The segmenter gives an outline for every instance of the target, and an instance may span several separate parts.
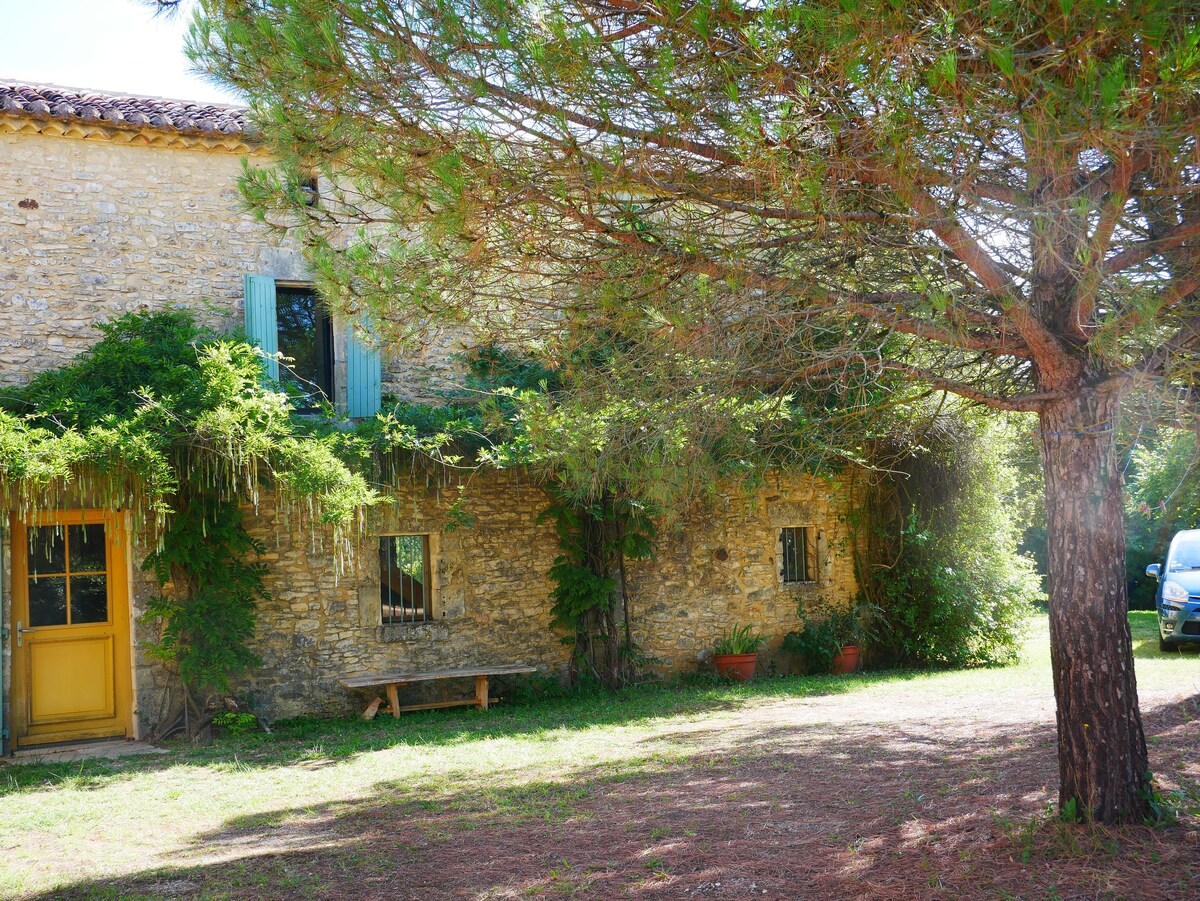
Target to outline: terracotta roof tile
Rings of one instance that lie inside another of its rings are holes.
[[[0,81],[0,115],[21,116],[32,118],[98,124],[113,128],[139,129],[144,128],[190,135],[228,135],[253,136],[254,128],[248,117],[246,107],[232,105],[210,104],[160,98],[106,93],[47,85],[39,85]]]

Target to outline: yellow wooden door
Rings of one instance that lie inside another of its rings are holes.
[[[14,519],[12,532],[13,622],[13,739],[17,746],[92,738],[130,735],[131,687],[127,563],[127,542],[119,515],[103,511],[64,511],[27,521]]]

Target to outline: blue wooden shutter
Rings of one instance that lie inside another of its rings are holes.
[[[244,280],[245,304],[245,330],[250,340],[261,348],[266,356],[264,364],[267,375],[273,381],[279,380],[278,344],[278,335],[275,282],[272,278],[254,275],[245,275]]]
[[[381,356],[375,344],[367,319],[347,322],[346,335],[347,409],[349,416],[357,418],[374,416],[381,408],[381,393],[382,373]]]

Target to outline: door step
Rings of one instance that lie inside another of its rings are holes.
[[[147,743],[122,739],[111,739],[107,740],[92,740],[23,747],[15,750],[11,756],[11,762],[29,763],[34,762],[56,763],[92,759],[112,759],[129,756],[162,753],[166,753],[164,749],[156,747]]]

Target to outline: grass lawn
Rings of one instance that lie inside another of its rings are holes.
[[[156,757],[0,768],[0,898],[206,899],[611,898],[1200,898],[1200,653],[1159,653],[1152,613],[1132,613],[1139,687],[1154,770],[1179,822],[1168,827],[1110,830],[1062,825],[1049,814],[1058,781],[1045,618],[1035,620],[1022,662],[1000,670],[765,679],[746,686],[695,684],[646,687],[621,693],[371,721],[302,721],[280,724],[275,735],[228,738],[204,748],[179,747]]]

